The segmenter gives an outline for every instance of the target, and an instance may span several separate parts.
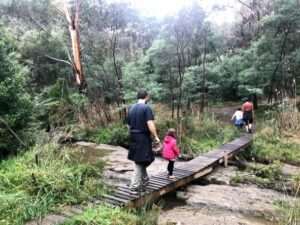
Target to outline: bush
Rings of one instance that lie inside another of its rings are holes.
[[[161,140],[167,131],[171,126],[177,130],[177,137],[180,149],[183,153],[195,156],[201,153],[206,152],[238,137],[241,134],[233,127],[226,123],[219,120],[214,115],[204,114],[204,113],[199,116],[194,117],[190,116],[183,118],[179,121],[176,119],[163,118],[156,121],[157,131],[161,135]]]
[[[130,138],[128,129],[126,125],[124,124],[119,123],[115,124],[110,127],[105,128],[101,128],[98,133],[91,137],[90,140],[99,144],[107,144],[125,147],[126,148],[128,148],[130,143]]]
[[[28,70],[19,63],[19,59],[20,55],[16,52],[17,50],[15,43],[2,27],[0,25],[0,60],[1,64],[0,69],[0,140],[0,157],[9,153],[15,152],[17,148],[21,146],[20,143],[12,131],[18,134],[21,133],[22,129],[27,126],[32,110],[32,105],[30,99],[30,97],[26,91],[26,80],[25,78]]]
[[[103,184],[98,182],[101,177],[104,163],[100,161],[96,164],[86,163],[82,161],[78,161],[73,157],[71,149],[65,149],[59,150],[57,145],[46,145],[44,146],[37,146],[24,154],[13,159],[6,160],[0,164],[0,199],[1,203],[0,206],[1,224],[23,224],[24,221],[39,217],[48,212],[55,206],[61,204],[65,205],[79,203],[103,192],[104,188]],[[38,166],[36,163],[36,156],[38,156]]]
[[[300,163],[300,154],[299,150],[300,148],[300,144],[295,142],[292,140],[286,140],[282,138],[275,134],[274,130],[270,128],[266,128],[259,132],[254,135],[253,145],[247,157],[258,162],[268,163],[273,162],[276,160],[287,163],[299,165]]]

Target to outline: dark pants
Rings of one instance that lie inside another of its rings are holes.
[[[169,163],[167,169],[170,177],[171,175],[172,177],[174,166],[174,162],[176,161],[170,160],[169,159]]]

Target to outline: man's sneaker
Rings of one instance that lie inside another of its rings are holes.
[[[249,129],[249,133],[252,133],[252,131],[253,130]]]
[[[139,194],[144,194],[148,192],[148,190],[146,186],[141,186],[138,191]]]
[[[150,179],[148,178],[145,180],[143,185],[146,186],[149,184]]]
[[[133,194],[138,194],[139,192],[139,188],[130,188],[130,193]]]

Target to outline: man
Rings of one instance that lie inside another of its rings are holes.
[[[242,107],[243,114],[243,118],[245,125],[247,133],[252,133],[252,126],[254,113],[253,104],[249,101],[251,100],[247,99],[246,100]]]
[[[131,192],[135,194],[146,191],[146,186],[149,180],[146,168],[153,162],[155,158],[152,150],[152,146],[151,133],[154,137],[156,143],[160,141],[157,134],[154,122],[154,116],[151,108],[147,104],[148,99],[148,95],[147,91],[143,90],[139,90],[137,96],[138,102],[129,109],[127,121],[130,131],[130,137],[131,141],[128,155],[128,159],[134,161],[135,165],[131,181],[130,188]]]

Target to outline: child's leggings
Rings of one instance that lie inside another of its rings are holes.
[[[174,166],[174,164],[175,160],[169,160],[169,163],[167,169],[170,177],[171,175],[172,177]]]

